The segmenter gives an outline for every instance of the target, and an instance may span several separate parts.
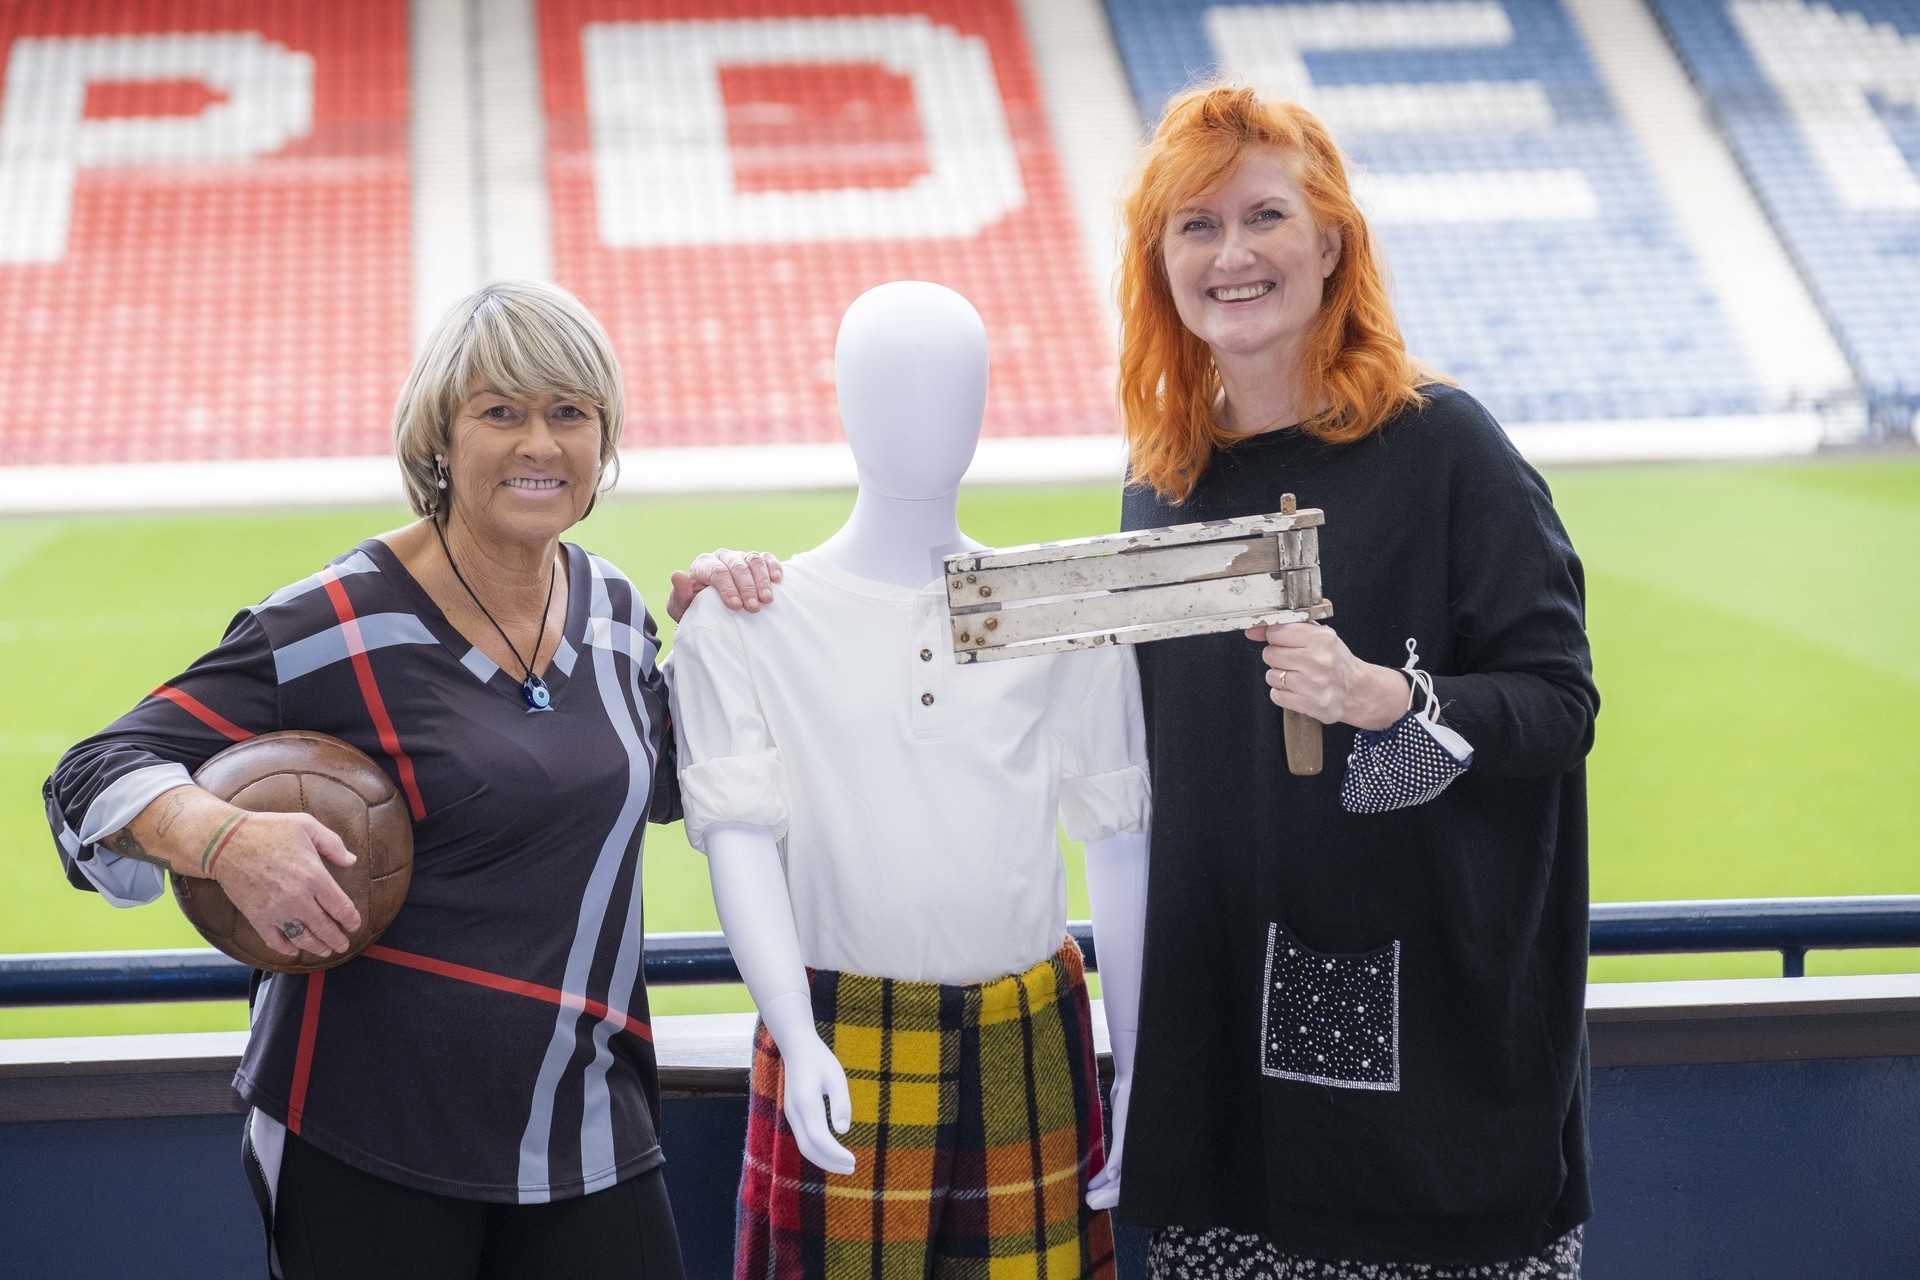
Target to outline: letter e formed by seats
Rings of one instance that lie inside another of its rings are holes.
[[[1920,108],[1920,37],[1902,34],[1890,24],[1868,22],[1857,12],[1840,13],[1826,3],[1809,4],[1796,0],[1735,0],[1726,11],[1754,58],[1791,113],[1811,156],[1820,165],[1842,206],[1853,211],[1920,210],[1920,181],[1877,111],[1873,99],[1910,110]]]
[[[0,108],[0,263],[51,263],[66,257],[76,179],[80,168],[218,162],[246,162],[312,131],[313,58],[247,31],[164,34],[19,38],[10,47]],[[96,83],[199,82],[217,98],[188,116],[86,118],[88,88]]]
[[[988,47],[983,39],[916,15],[588,24],[581,32],[600,238],[609,247],[917,239],[973,236],[1025,203],[1026,192]],[[740,190],[730,154],[721,68],[794,65],[872,64],[909,81],[925,150],[925,171],[900,185],[796,190]]]
[[[1513,46],[1517,33],[1499,0],[1387,0],[1383,3],[1336,3],[1214,6],[1205,13],[1206,30],[1221,65],[1267,94],[1305,104],[1341,139],[1402,132],[1460,131],[1465,134],[1542,134],[1556,125],[1553,106],[1542,82],[1536,79],[1316,84],[1307,65],[1306,54],[1372,51],[1431,53],[1439,58],[1452,51]],[[1386,171],[1358,168],[1350,176],[1355,194],[1370,220],[1378,224],[1567,221],[1599,217],[1599,201],[1584,173],[1571,167],[1482,170]]]

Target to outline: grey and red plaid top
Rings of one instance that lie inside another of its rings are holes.
[[[414,815],[416,861],[406,905],[375,948],[324,975],[266,977],[255,992],[252,1035],[234,1085],[246,1100],[326,1152],[372,1174],[437,1193],[501,1202],[539,1202],[589,1193],[659,1165],[656,1070],[642,969],[641,855],[645,823],[679,817],[673,750],[655,629],[639,595],[615,567],[575,546],[564,547],[571,592],[564,638],[546,673],[552,709],[529,712],[516,673],[503,672],[457,632],[383,542],[371,540],[237,616],[219,645],[104,731],[68,751],[44,786],[48,814],[70,881],[125,906],[153,900],[164,888],[159,868],[116,855],[98,844],[223,747],[261,732],[300,728],[338,736],[383,765]]]

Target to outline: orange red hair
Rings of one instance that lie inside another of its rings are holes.
[[[1301,354],[1300,402],[1326,407],[1298,427],[1327,442],[1347,443],[1371,434],[1396,413],[1424,402],[1418,387],[1442,380],[1410,358],[1394,319],[1381,256],[1351,195],[1340,150],[1314,114],[1294,103],[1263,100],[1250,88],[1212,84],[1174,95],[1147,148],[1136,181],[1122,204],[1123,241],[1118,286],[1121,332],[1119,399],[1133,483],[1149,485],[1165,500],[1185,501],[1215,449],[1238,438],[1215,423],[1214,406],[1221,384],[1208,346],[1184,326],[1176,310],[1161,248],[1170,213],[1186,199],[1220,188],[1252,147],[1273,147],[1290,160],[1316,226],[1341,230],[1341,251]]]

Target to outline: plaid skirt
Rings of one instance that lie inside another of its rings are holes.
[[[810,976],[816,1027],[848,1073],[853,1126],[841,1140],[858,1161],[852,1175],[831,1175],[802,1158],[782,1108],[784,1071],[779,1052],[763,1025],[757,1028],[735,1255],[735,1280],[917,1280],[928,1276],[975,1280],[1112,1280],[1114,1263],[1109,1215],[1085,1207],[1085,1187],[1104,1159],[1090,1014],[1080,953],[1070,938],[1056,955],[1024,972],[978,984],[954,986],[817,971]]]

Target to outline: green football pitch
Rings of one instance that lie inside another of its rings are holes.
[[[1767,464],[1561,470],[1551,475],[1558,505],[1588,568],[1590,628],[1603,707],[1590,766],[1593,892],[1596,901],[1920,892],[1920,461],[1902,458]],[[310,571],[348,545],[402,521],[398,509],[359,509],[179,516],[0,519],[0,668],[8,672],[0,730],[0,952],[79,951],[199,945],[168,902],[123,912],[65,886],[42,813],[39,784],[65,746],[96,730],[215,641],[235,609]],[[713,545],[759,546],[787,554],[820,542],[846,515],[847,493],[607,501],[577,538],[621,565],[650,598],[663,598],[668,572]],[[971,490],[961,507],[970,534],[1000,545],[1110,530],[1118,509],[1109,489]],[[0,1037],[243,1027],[239,1004],[0,1011]],[[714,929],[703,864],[675,828],[652,828],[646,863],[647,922],[651,931]],[[1610,958],[1594,963],[1597,980],[1777,974],[1776,955]],[[1920,969],[1920,952],[1838,952],[1809,957],[1811,974]],[[747,1007],[737,987],[655,990],[661,1013]],[[1073,914],[1085,915],[1085,896],[1073,873]]]

